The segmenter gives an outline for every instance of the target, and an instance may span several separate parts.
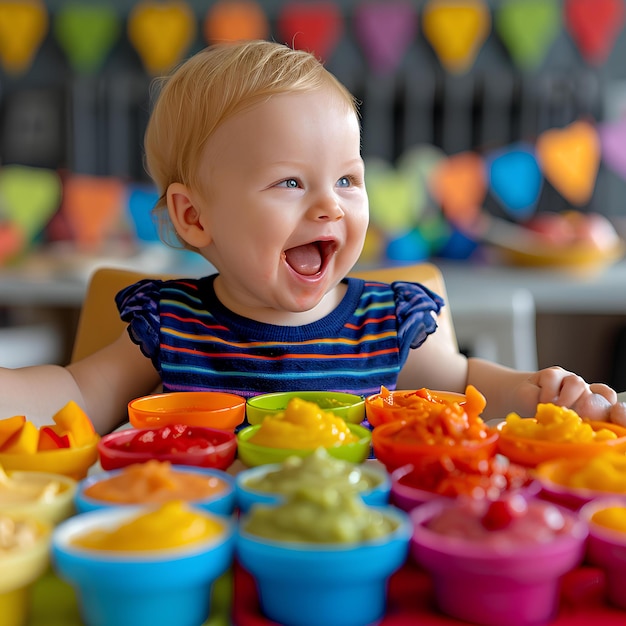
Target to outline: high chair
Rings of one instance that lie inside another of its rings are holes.
[[[123,288],[143,278],[169,279],[175,275],[150,275],[125,269],[113,268],[100,268],[94,272],[90,280],[80,315],[71,358],[72,362],[82,359],[111,343],[122,333],[126,325],[120,318],[114,300],[115,295]],[[352,276],[385,282],[391,282],[395,280],[417,282],[422,283],[447,301],[447,297],[443,277],[439,269],[431,263],[420,263],[415,265],[355,271]],[[451,342],[457,347],[455,332],[449,306],[444,306],[440,314],[438,332],[445,332]]]

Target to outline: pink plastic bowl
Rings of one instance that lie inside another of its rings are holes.
[[[550,542],[531,546],[527,545],[505,551],[467,540],[445,536],[428,529],[424,524],[446,507],[457,507],[456,500],[441,498],[424,504],[411,512],[413,527],[411,550],[414,559],[432,576],[436,602],[441,611],[454,618],[486,626],[529,626],[547,623],[555,617],[559,603],[560,577],[578,565],[583,557],[587,532],[587,525],[570,511],[562,512],[572,520],[572,531]],[[544,502],[545,506],[555,506]]]
[[[626,610],[626,532],[619,532],[592,522],[591,519],[596,512],[602,509],[613,506],[620,507],[626,507],[626,502],[622,499],[606,498],[591,501],[583,506],[580,511],[580,517],[589,524],[589,536],[587,548],[587,558],[590,563],[602,569],[605,573],[607,598],[611,604]]]

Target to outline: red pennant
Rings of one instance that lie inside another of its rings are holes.
[[[324,61],[331,56],[343,33],[343,18],[338,6],[332,2],[296,2],[287,4],[278,16],[277,27],[281,40],[296,49],[309,51]]]
[[[581,54],[586,61],[595,65],[601,65],[607,60],[613,48],[614,44],[624,25],[625,13],[624,0],[564,0],[564,21],[567,29],[578,47]]]

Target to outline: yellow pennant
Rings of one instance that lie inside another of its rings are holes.
[[[591,123],[584,121],[577,121],[562,129],[553,129],[546,131],[539,136],[536,145],[536,153],[542,170],[545,176],[558,192],[573,204],[582,205],[588,202],[592,196],[596,181],[601,157],[601,145],[597,130]]]
[[[147,71],[153,75],[165,73],[182,60],[191,45],[196,34],[196,18],[190,6],[182,0],[174,0],[170,2],[139,2],[130,13],[128,23],[128,35],[131,42],[137,51]]]
[[[488,6],[481,0],[430,0],[423,9],[422,26],[424,34],[437,55],[443,67],[451,73],[460,74],[469,70],[473,64],[479,51],[489,34],[491,27],[491,15]]]
[[[39,48],[48,30],[49,19],[45,4],[40,0],[16,0],[12,1],[0,1],[0,59],[4,68],[8,73],[16,75],[28,71]]]

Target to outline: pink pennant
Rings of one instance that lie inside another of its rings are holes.
[[[378,2],[363,2],[355,8],[354,23],[355,34],[373,70],[379,74],[392,73],[396,70],[416,34],[418,21],[416,10],[412,4],[405,0],[382,0]]]
[[[597,129],[600,139],[602,160],[607,167],[626,180],[626,116],[619,120],[614,122],[608,122],[598,125]]]
[[[292,2],[284,7],[278,17],[278,31],[283,42],[297,49],[309,51],[325,61],[329,59],[343,34],[343,18],[339,8],[334,2],[321,1],[313,3],[305,2]]]

